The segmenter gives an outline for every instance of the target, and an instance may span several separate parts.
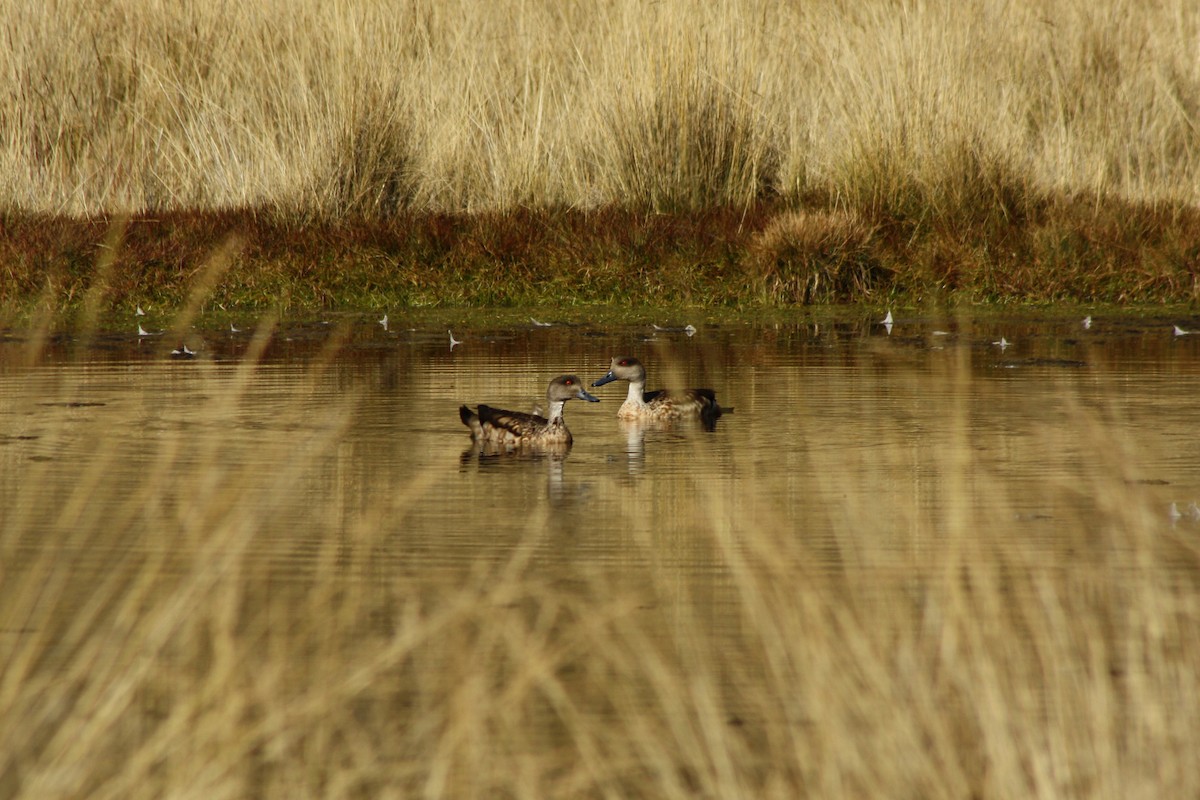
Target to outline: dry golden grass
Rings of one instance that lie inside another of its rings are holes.
[[[1196,796],[1200,789],[1194,742],[1199,741],[1200,553],[1185,529],[1171,532],[1137,481],[1137,446],[1119,435],[1119,414],[1062,396],[1064,424],[1051,417],[1037,443],[1068,471],[1015,497],[996,452],[976,446],[967,398],[977,391],[965,363],[947,365],[935,376],[951,388],[919,406],[932,435],[867,451],[840,446],[847,431],[814,420],[788,457],[810,459],[816,483],[791,496],[829,529],[828,539],[798,528],[780,499],[788,479],[736,453],[726,481],[658,494],[654,484],[593,476],[596,493],[619,492],[634,552],[647,553],[648,567],[627,559],[607,571],[581,554],[574,571],[550,570],[537,554],[553,537],[555,509],[536,491],[515,541],[498,543],[452,581],[403,569],[398,537],[428,494],[477,500],[482,482],[460,472],[457,453],[430,453],[424,469],[362,495],[343,444],[354,415],[354,391],[326,381],[319,363],[290,384],[267,383],[252,351],[240,367],[197,365],[205,382],[184,426],[161,426],[150,452],[131,452],[117,430],[104,426],[42,431],[45,441],[67,445],[50,460],[33,459],[20,441],[2,447],[0,544],[0,795],[7,797],[979,797],[983,798]],[[281,436],[265,451],[231,434],[254,393],[271,395]],[[1054,542],[1034,537],[1011,521],[1032,494],[1056,515]],[[679,570],[654,564],[674,550],[713,559],[712,584],[681,582]],[[48,372],[27,374],[45,385],[39,399],[75,400],[79,387]],[[879,482],[915,459],[924,469],[908,495]],[[166,370],[142,373],[147,407],[175,384]],[[111,483],[117,464],[133,458],[141,464],[137,485]],[[5,419],[22,419],[21,400],[0,401]],[[670,511],[669,526],[643,514],[652,504]],[[888,514],[890,537],[863,539]]]
[[[171,4],[146,0],[60,1],[50,10],[35,0],[1,1],[5,47],[0,54],[0,209],[74,214],[173,209],[267,208],[289,217],[546,206],[638,205],[663,210],[746,202],[774,192],[797,201],[815,192],[867,211],[942,222],[1002,224],[1050,195],[1114,196],[1137,202],[1197,204],[1200,183],[1200,68],[1194,56],[1200,10],[1187,0],[1144,5],[1115,0],[1049,5],[1031,1],[784,4],[753,0],[714,5],[683,0],[564,5],[557,2],[298,2]]]

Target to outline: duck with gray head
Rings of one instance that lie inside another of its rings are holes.
[[[575,398],[597,403],[600,399],[586,392],[580,379],[574,375],[564,375],[553,378],[547,389],[548,418],[533,414],[499,409],[480,404],[475,411],[465,405],[460,406],[460,420],[470,428],[473,440],[478,443],[503,445],[509,447],[518,447],[529,445],[569,446],[572,442],[572,436],[564,421],[563,409],[566,402]]]
[[[665,422],[688,419],[699,419],[709,430],[714,427],[717,419],[723,414],[732,412],[733,408],[723,408],[717,403],[714,390],[705,388],[645,391],[646,379],[646,369],[636,357],[619,356],[612,359],[608,373],[591,384],[596,387],[618,380],[629,381],[628,395],[617,414],[619,419],[632,421]]]

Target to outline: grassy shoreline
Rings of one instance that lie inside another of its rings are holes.
[[[1022,220],[1000,228],[943,229],[879,215],[873,217],[831,208],[794,210],[779,202],[762,202],[748,208],[725,207],[690,213],[658,214],[611,208],[592,211],[528,209],[479,214],[402,214],[383,219],[348,219],[297,224],[254,211],[196,212],[85,219],[9,214],[0,217],[1,304],[10,316],[54,308],[69,314],[89,299],[103,312],[142,302],[178,307],[203,283],[207,306],[300,313],[334,309],[612,305],[678,306],[767,310],[822,304],[1194,304],[1200,297],[1200,211],[1082,200],[1047,204]]]
[[[1030,0],[779,7],[754,0],[707,6],[676,0],[568,6],[550,2],[275,3],[162,8],[145,0],[64,1],[54,15],[30,0],[0,0],[7,47],[0,60],[0,303],[6,308],[106,308],[135,298],[175,306],[194,296],[200,273],[212,302],[254,310],[633,303],[768,308],[833,303],[1194,303],[1200,294],[1200,74],[1195,55],[1200,7],[1178,0],[1143,9],[1117,0],[1050,8]]]

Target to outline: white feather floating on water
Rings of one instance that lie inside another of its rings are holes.
[[[690,337],[694,335],[698,330],[692,324],[688,324],[682,327],[666,327],[657,325],[652,323],[652,327],[655,331],[662,332],[681,332]]]

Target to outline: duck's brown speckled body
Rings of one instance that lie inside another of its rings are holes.
[[[645,391],[646,373],[644,366],[637,358],[626,356],[613,357],[608,373],[593,383],[593,388],[617,380],[625,380],[629,382],[628,396],[618,411],[618,419],[638,421],[664,422],[687,419],[698,419],[711,428],[722,414],[732,412],[731,408],[722,409],[718,404],[713,390],[704,388],[679,390],[667,390]]]
[[[587,392],[576,375],[563,375],[551,380],[547,390],[548,417],[516,411],[511,411],[480,405],[475,411],[465,405],[460,407],[460,420],[471,429],[472,438],[478,443],[519,447],[528,445],[569,446],[572,442],[572,436],[565,423],[563,416],[563,407],[568,400],[576,398],[599,403],[599,399]]]

